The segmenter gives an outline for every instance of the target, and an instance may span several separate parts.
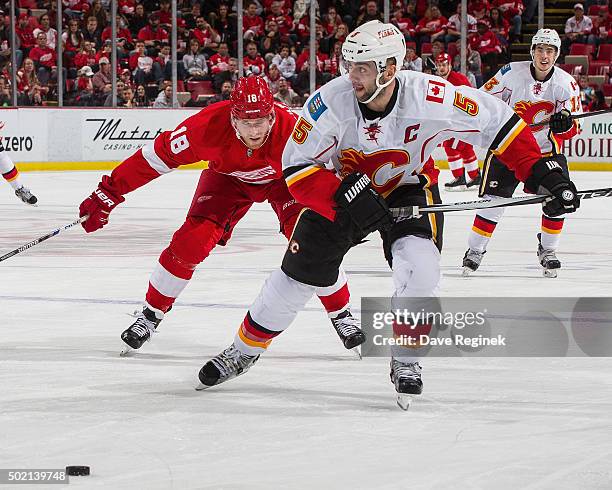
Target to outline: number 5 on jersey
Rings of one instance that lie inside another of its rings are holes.
[[[292,138],[296,143],[300,145],[304,143],[308,136],[309,131],[313,129],[313,125],[301,117],[300,117],[295,126],[292,134]]]

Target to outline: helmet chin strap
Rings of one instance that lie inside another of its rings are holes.
[[[390,80],[383,84],[378,83],[384,72],[379,74],[378,74],[376,78],[376,84],[377,88],[371,96],[365,101],[360,101],[360,103],[365,104],[367,104],[373,101],[385,87],[386,87],[393,81],[395,77],[392,77]]]

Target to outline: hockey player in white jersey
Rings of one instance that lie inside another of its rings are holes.
[[[344,254],[373,231],[381,231],[385,256],[393,271],[394,299],[432,297],[438,294],[443,221],[441,215],[431,214],[415,219],[393,221],[388,207],[432,204],[440,201],[436,177],[424,164],[438,144],[451,138],[491,149],[523,181],[533,189],[543,187],[556,197],[546,204],[553,215],[576,211],[579,205],[574,186],[554,157],[542,158],[533,134],[513,111],[494,97],[469,87],[455,87],[441,78],[411,71],[399,71],[405,54],[405,38],[394,25],[373,21],[356,28],[346,39],[342,47],[344,75],[324,85],[308,99],[283,154],[283,171],[290,193],[308,208],[300,215],[280,268],[270,275],[248,313],[259,332],[259,338],[245,338],[239,331],[230,347],[204,365],[199,373],[200,389],[216,385],[245,372],[266,349],[274,337],[286,329],[313,294],[315,287],[335,283]],[[391,379],[398,394],[420,394],[422,389],[421,368],[413,350],[395,351],[391,361]]]
[[[532,127],[543,156],[558,153],[563,140],[570,139],[579,132],[578,120],[572,120],[571,114],[581,114],[580,89],[572,76],[554,65],[560,51],[561,41],[556,31],[552,29],[540,29],[533,38],[531,47],[532,61],[513,62],[500,69],[481,89],[503,100],[528,124],[533,124],[550,118],[549,124]],[[469,275],[477,269],[481,262],[491,237],[504,212],[504,207],[480,210],[476,214],[468,242],[469,247],[464,256],[463,263],[464,275]],[[541,232],[537,234],[538,242],[538,258],[546,277],[556,277],[561,264],[555,255],[564,221],[563,217],[553,217],[543,212],[541,220]],[[519,183],[513,172],[501,163],[490,151],[485,161],[480,192],[480,197],[511,197]],[[566,159],[560,155],[559,161],[566,175],[568,171]]]

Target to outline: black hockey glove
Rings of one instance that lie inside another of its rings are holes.
[[[575,212],[580,206],[580,202],[575,186],[563,169],[566,164],[564,155],[555,155],[548,157],[544,157],[537,161],[532,169],[532,175],[528,180],[527,184],[528,188],[535,189],[538,194],[550,194],[554,197],[543,204],[543,212],[547,215],[552,217],[561,215],[567,213]]]
[[[573,122],[570,111],[566,109],[562,109],[561,111],[556,113],[552,115],[549,121],[549,126],[552,132],[556,134],[564,133],[571,129]]]
[[[390,229],[393,224],[393,220],[388,207],[383,197],[378,194],[371,186],[371,181],[367,175],[355,172],[344,178],[334,196],[336,203],[337,219],[341,219],[347,215],[358,228],[363,232],[364,236],[376,230],[386,231]]]

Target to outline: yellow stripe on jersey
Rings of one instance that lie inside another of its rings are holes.
[[[322,169],[317,166],[309,166],[289,176],[286,181],[288,187],[294,184],[300,180]]]
[[[503,140],[499,144],[497,149],[492,149],[492,152],[497,155],[503,153],[514,140],[518,135],[527,125],[521,118],[517,123]]]

